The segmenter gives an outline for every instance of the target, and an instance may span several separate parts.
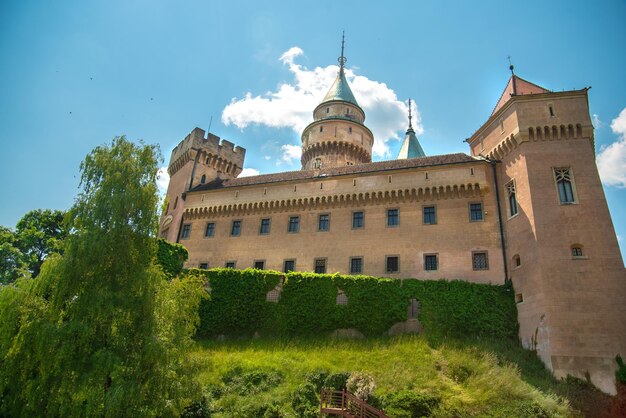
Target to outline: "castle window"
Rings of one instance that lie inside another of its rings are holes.
[[[298,216],[290,216],[289,219],[288,228],[288,232],[291,233],[298,233],[299,231],[300,221],[300,217]]]
[[[578,245],[573,245],[571,248],[572,257],[576,258],[577,257],[583,257],[583,250],[582,246]]]
[[[515,296],[515,300],[518,304],[523,302],[524,301],[523,298],[523,294],[521,293],[517,293]]]
[[[240,236],[241,232],[241,227],[242,221],[240,220],[234,220],[232,223],[231,232],[231,236]]]
[[[356,186],[357,184],[357,180],[355,179],[353,179],[353,186]]]
[[[286,259],[288,260],[284,260],[283,267],[283,271],[284,273],[288,273],[294,271],[295,271],[295,259]]]
[[[206,269],[204,270],[208,269],[208,263],[204,262],[202,263],[200,263],[199,266],[200,269]]]
[[[271,233],[270,232],[270,218],[265,218],[261,220],[259,231],[259,234],[263,235]]]
[[[321,124],[320,127],[319,132],[323,132],[323,127]]]
[[[428,172],[425,172],[425,179],[428,180],[429,179]]]
[[[352,127],[349,127],[348,131],[349,129],[349,134],[352,134]]]
[[[235,269],[236,265],[236,261],[227,261],[225,264],[225,268],[228,268]]]
[[[184,224],[181,233],[181,239],[188,239],[190,238],[191,224]]]
[[[326,258],[316,258],[314,261],[314,272],[318,274],[325,274],[326,272]]]
[[[178,195],[175,199],[175,200],[174,204],[173,209],[176,209],[177,207],[178,199]]]
[[[203,184],[206,182],[206,175],[203,174],[201,178],[200,183]]]
[[[570,204],[575,203],[575,198],[573,185],[573,181],[571,171],[569,168],[554,168],[554,173],[560,204]]]
[[[489,269],[488,264],[488,257],[487,252],[473,252],[472,255],[472,260],[473,270],[487,270]]]
[[[437,254],[428,254],[424,255],[424,270],[429,271],[434,271],[438,270],[438,258]]]
[[[399,209],[388,209],[387,212],[387,226],[394,227],[399,225]]]
[[[520,256],[516,254],[515,256],[514,254],[513,261],[514,267],[516,267],[516,268],[521,266],[521,260]]]
[[[326,112],[328,115],[329,111],[329,107],[326,108]]]
[[[213,237],[215,234],[215,223],[213,222],[208,222],[205,229],[205,236],[206,238]]]
[[[363,258],[361,257],[351,257],[350,260],[350,274],[361,274],[363,271]]]
[[[329,229],[330,223],[329,214],[321,214],[319,215],[318,224],[318,231],[328,231]]]
[[[322,165],[322,162],[320,158],[316,158],[314,162],[314,168],[317,169],[321,169]]]
[[[389,273],[398,273],[399,271],[399,257],[397,256],[387,256],[386,259],[386,272]]]
[[[549,111],[550,117],[555,117],[555,114],[554,109],[552,105],[547,106],[549,107]]]
[[[423,207],[423,223],[427,225],[437,224],[436,223],[436,207],[434,206],[427,206]]]
[[[508,197],[509,211],[509,216],[512,217],[518,214],[518,207],[516,197],[516,189],[514,180],[512,180],[505,185]]]
[[[338,289],[337,292],[336,301],[336,305],[348,305],[348,298],[346,294],[342,290]]]
[[[359,229],[364,227],[364,212],[362,211],[355,211],[354,213],[353,211],[352,222],[352,228],[355,229]]]
[[[265,261],[263,260],[255,260],[254,263],[253,268],[256,269],[260,270],[264,270],[265,266]]]
[[[470,221],[473,222],[479,221],[483,221],[483,212],[482,203],[472,203],[469,205],[470,213]]]
[[[474,168],[470,168],[470,175],[473,176],[474,174]]]

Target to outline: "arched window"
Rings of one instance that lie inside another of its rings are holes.
[[[554,172],[559,198],[561,204],[570,204],[575,202],[574,192],[571,171],[569,168],[555,168]]]
[[[314,162],[314,168],[316,169],[320,169],[322,166],[322,162],[320,158],[316,158]]]
[[[509,209],[509,217],[515,216],[518,212],[518,207],[516,197],[516,189],[514,180],[512,180],[505,185],[508,197]]]
[[[206,175],[203,174],[201,178],[200,183],[203,184],[206,182]]]

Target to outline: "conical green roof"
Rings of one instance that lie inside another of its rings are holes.
[[[360,107],[355,98],[348,83],[344,73],[343,68],[341,68],[337,77],[333,84],[324,98],[321,103],[332,101],[345,101],[353,104]]]
[[[421,157],[425,157],[425,154],[420,144],[412,127],[407,130],[405,138],[398,155],[397,159],[404,159]]]

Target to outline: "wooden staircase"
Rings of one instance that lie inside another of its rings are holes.
[[[344,390],[338,391],[322,388],[320,395],[320,418],[330,416],[336,416],[350,418],[389,418],[384,412],[373,407],[357,397],[353,394]]]

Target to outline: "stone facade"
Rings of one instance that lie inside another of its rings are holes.
[[[513,75],[491,117],[468,141],[472,155],[458,154],[403,159],[371,163],[372,135],[364,124],[365,116],[345,81],[342,70],[327,97],[314,111],[314,121],[303,131],[302,171],[238,178],[246,151],[197,128],[173,151],[169,167],[171,179],[167,194],[170,203],[161,220],[161,236],[186,246],[190,254],[186,267],[224,267],[333,272],[402,278],[459,279],[480,283],[502,284],[511,279],[515,289],[520,323],[520,338],[525,348],[534,349],[556,376],[590,377],[592,382],[607,393],[615,393],[615,354],[626,355],[626,335],[621,324],[626,317],[626,274],[597,170],[586,89],[553,93]]]

